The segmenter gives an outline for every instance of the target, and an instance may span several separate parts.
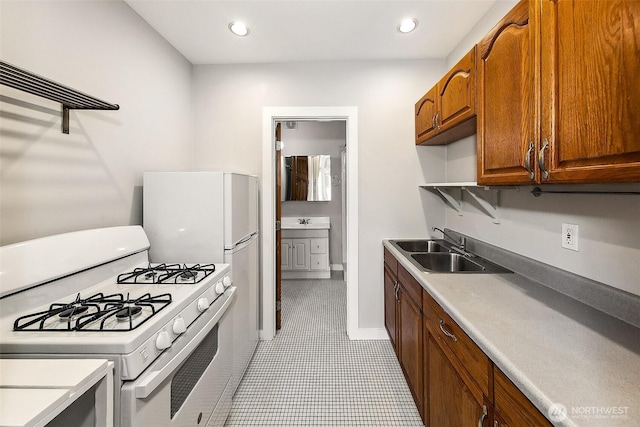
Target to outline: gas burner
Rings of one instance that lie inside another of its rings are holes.
[[[140,326],[171,303],[172,299],[170,294],[164,294],[152,296],[148,293],[138,298],[132,299],[128,295],[119,294],[105,295],[98,293],[86,299],[82,299],[79,293],[74,301],[64,304],[56,303],[51,305],[48,310],[31,314],[18,318],[14,323],[14,331],[58,331],[62,330],[71,331],[130,331]]]
[[[154,266],[150,264],[145,268],[135,268],[133,271],[121,274],[117,278],[117,283],[122,284],[146,284],[150,283],[155,284],[194,284],[200,282],[209,275],[215,272],[215,264],[209,264],[203,265],[197,264],[189,266],[185,264],[163,264],[165,263]]]
[[[185,270],[178,276],[180,280],[194,280],[197,276],[198,273],[192,270],[186,269],[188,270]]]
[[[141,315],[142,311],[142,307],[138,306],[128,306],[121,309],[116,312],[115,316],[118,321],[127,321],[135,318]]]
[[[64,310],[58,314],[59,320],[64,321],[75,320],[89,310],[89,306],[74,306]]]

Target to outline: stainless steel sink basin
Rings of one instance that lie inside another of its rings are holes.
[[[434,240],[408,240],[404,241],[395,241],[395,243],[399,248],[408,252],[444,252],[446,253],[450,251],[450,248],[444,244],[444,241]]]
[[[485,267],[457,253],[414,253],[411,256],[420,266],[429,271],[436,272],[447,272],[451,273],[460,272],[471,272],[486,271]]]
[[[417,239],[413,240],[392,240],[389,242],[417,267],[424,272],[434,273],[512,273],[511,271],[495,264],[483,258],[469,252],[462,251],[449,242],[442,239],[426,239],[424,240]]]

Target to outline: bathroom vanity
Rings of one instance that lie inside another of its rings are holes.
[[[329,246],[329,236],[330,222],[329,217],[282,217],[282,240],[281,244],[282,262],[282,279],[330,279]]]

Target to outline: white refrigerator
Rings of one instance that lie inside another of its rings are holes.
[[[145,172],[143,178],[143,227],[150,242],[149,256],[152,262],[181,263],[231,263],[231,277],[236,290],[236,298],[231,308],[234,334],[233,343],[233,373],[230,385],[232,393],[234,393],[250,361],[258,341],[258,302],[259,270],[258,233],[258,179],[254,176],[222,172]]]

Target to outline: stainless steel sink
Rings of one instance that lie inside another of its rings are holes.
[[[452,244],[442,239],[428,239],[422,240],[417,239],[413,240],[391,240],[390,243],[398,249],[417,267],[424,272],[433,273],[511,273],[513,272],[478,256],[468,252],[462,251]]]
[[[446,272],[450,273],[463,272],[474,272],[485,271],[487,268],[462,255],[455,253],[414,253],[411,256],[420,266],[429,271],[436,272]]]
[[[401,249],[408,252],[444,252],[446,253],[450,251],[450,247],[445,245],[444,240],[407,240],[405,241],[395,241],[395,244]]]

